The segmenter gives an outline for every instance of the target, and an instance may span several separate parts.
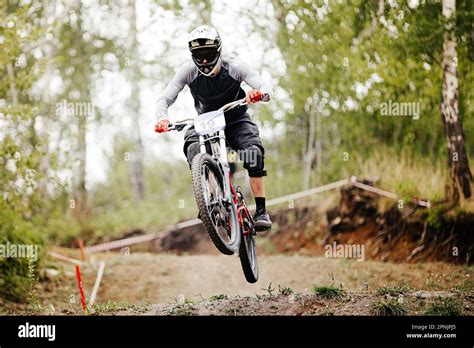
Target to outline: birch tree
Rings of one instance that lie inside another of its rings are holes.
[[[443,0],[442,5],[442,13],[446,21],[445,27],[446,31],[444,35],[442,64],[443,74],[441,113],[445,131],[447,143],[449,175],[450,179],[446,189],[446,195],[448,200],[455,205],[459,203],[461,194],[466,198],[471,197],[471,190],[472,174],[470,170],[465,144],[465,136],[459,112],[457,65],[458,60],[456,49],[456,37],[454,33],[454,20],[456,8],[456,0]]]
[[[130,113],[132,120],[132,133],[134,145],[134,149],[130,164],[131,173],[130,173],[134,194],[136,200],[143,200],[145,195],[145,191],[143,162],[144,152],[142,139],[140,129],[140,93],[139,84],[141,76],[139,57],[139,47],[137,39],[137,27],[136,4],[135,0],[128,0],[128,14],[130,29],[128,45],[128,49],[130,53],[130,57],[128,60],[128,71],[129,81],[131,85],[131,94],[128,102]]]

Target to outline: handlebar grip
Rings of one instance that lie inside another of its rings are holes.
[[[187,126],[184,124],[171,124],[171,122],[168,126],[168,129],[171,130],[181,131]]]

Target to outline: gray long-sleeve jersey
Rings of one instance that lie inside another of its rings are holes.
[[[222,63],[220,73],[214,77],[207,77],[201,74],[195,65],[191,60],[182,65],[156,102],[156,118],[159,120],[166,118],[168,107],[174,103],[178,95],[186,85],[188,85],[194,100],[196,110],[198,114],[216,110],[228,103],[242,98],[246,95],[244,91],[240,86],[243,81],[247,83],[252,89],[260,89],[264,95],[264,101],[268,101],[272,93],[271,87],[263,81],[259,74],[242,61],[234,57],[223,55],[221,59]],[[245,113],[248,107],[244,106],[231,111],[232,118]]]

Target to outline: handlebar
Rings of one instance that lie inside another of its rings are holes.
[[[169,123],[168,126],[168,130],[175,130],[180,131],[184,129],[187,125],[190,125],[194,123],[194,119],[183,119],[185,120],[181,120],[174,123]]]
[[[175,130],[179,131],[183,130],[186,126],[191,125],[194,123],[194,119],[183,119],[185,120],[181,120],[174,123],[169,123],[168,126],[168,130]],[[226,104],[217,110],[218,111],[223,111],[225,112],[230,110],[236,107],[241,106],[247,105],[246,99],[245,97],[243,98]]]

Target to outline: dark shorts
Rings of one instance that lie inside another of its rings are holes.
[[[248,113],[245,113],[236,117],[232,117],[232,120],[226,120],[226,126],[225,133],[228,146],[232,149],[236,151],[249,149],[256,145],[259,149],[261,159],[259,160],[258,169],[251,170],[250,168],[249,173],[254,174],[253,176],[262,176],[266,175],[263,169],[264,149],[260,137],[258,127],[251,119]],[[189,158],[188,153],[188,149],[191,144],[199,142],[199,136],[195,131],[193,126],[186,131],[184,138],[184,154]]]
[[[257,125],[251,120],[249,115],[245,113],[233,121],[228,122],[225,130],[226,140],[230,148],[237,150],[241,150],[253,145],[258,146],[264,154],[264,149],[260,137]],[[184,138],[185,141],[184,146],[184,153],[187,154],[187,150],[190,145],[195,142],[199,142],[199,136],[195,131],[193,126],[186,131]]]

